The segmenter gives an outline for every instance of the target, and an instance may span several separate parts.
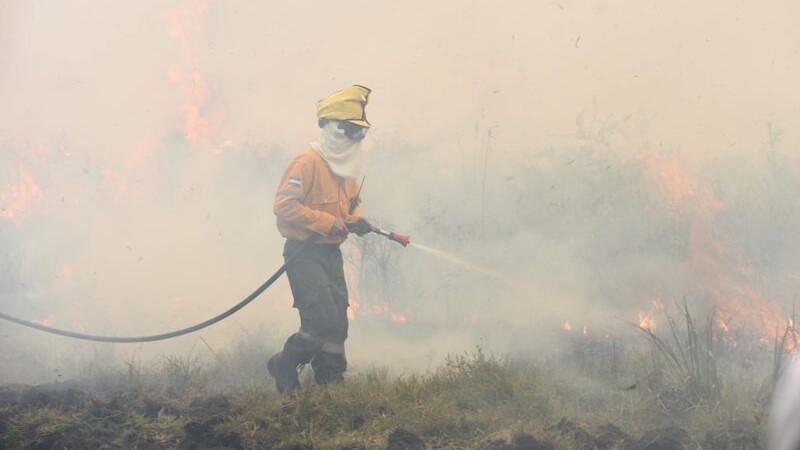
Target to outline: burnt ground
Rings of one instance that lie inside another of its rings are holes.
[[[302,430],[279,429],[281,422],[296,413],[293,403],[273,398],[278,407],[266,415],[258,426],[253,426],[239,406],[226,396],[202,396],[189,399],[157,399],[138,394],[124,393],[92,395],[78,389],[55,386],[39,386],[9,385],[0,388],[0,448],[42,449],[204,449],[282,448],[291,449],[336,448],[384,448],[394,450],[436,448],[477,448],[490,450],[578,448],[583,449],[658,450],[759,448],[757,436],[709,434],[697,443],[683,427],[655,428],[634,437],[610,422],[591,429],[565,418],[546,426],[538,433],[507,433],[502,436],[483,436],[474,432],[468,441],[456,444],[451,437],[443,439],[433,430],[418,431],[400,426],[391,428],[377,438],[366,433],[358,438],[357,431],[367,429],[366,418],[347,430],[353,438],[347,444],[327,442],[323,435],[316,439],[305,439]],[[271,424],[269,414],[279,414],[286,412],[286,417],[276,417]],[[252,428],[236,425],[239,417]],[[320,430],[325,429],[325,424],[317,424]],[[332,429],[333,434],[344,431]],[[444,436],[451,430],[443,430]]]

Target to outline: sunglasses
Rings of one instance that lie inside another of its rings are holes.
[[[356,125],[345,121],[343,121],[338,124],[338,128],[344,131],[345,136],[349,139],[357,142],[363,140],[366,135],[368,128]]]

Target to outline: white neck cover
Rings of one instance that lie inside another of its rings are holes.
[[[309,145],[327,162],[333,173],[342,178],[359,179],[363,171],[363,152],[361,148],[361,142],[354,141],[346,137],[344,131],[338,128],[338,122],[334,121],[329,121],[321,130],[320,137]]]

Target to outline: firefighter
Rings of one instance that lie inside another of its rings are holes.
[[[318,102],[316,106],[320,135],[307,149],[293,160],[284,174],[277,190],[274,206],[278,230],[286,240],[283,255],[287,263],[286,271],[293,297],[293,306],[300,314],[300,329],[288,338],[282,350],[269,359],[267,367],[280,393],[291,393],[299,387],[298,368],[310,362],[317,384],[341,382],[347,366],[344,344],[348,334],[348,296],[340,247],[351,231],[360,236],[369,232],[372,227],[361,215],[358,196],[359,186],[358,180],[362,173],[363,157],[361,143],[370,127],[364,112],[371,91],[366,87],[355,85],[334,93]],[[300,248],[303,242],[310,239],[311,243]]]

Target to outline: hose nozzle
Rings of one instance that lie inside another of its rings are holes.
[[[386,231],[376,227],[373,227],[371,231],[377,234],[387,237],[387,238],[400,244],[405,248],[410,242],[410,236],[404,235],[389,231]]]
[[[390,239],[400,244],[404,247],[406,247],[410,242],[410,236],[406,235],[399,234],[392,232],[391,231],[389,238]]]

